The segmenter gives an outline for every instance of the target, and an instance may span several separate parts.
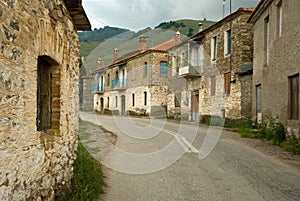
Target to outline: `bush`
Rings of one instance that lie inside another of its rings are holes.
[[[286,136],[286,131],[283,124],[279,122],[277,118],[270,118],[267,125],[265,123],[262,128],[263,128],[265,133],[264,137],[268,140],[271,140],[273,144],[278,145],[279,145],[285,140]]]
[[[299,139],[294,135],[292,135],[288,137],[281,145],[282,147],[288,151],[289,151],[295,154],[300,154],[300,139]]]

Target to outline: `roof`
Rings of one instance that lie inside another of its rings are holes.
[[[273,0],[260,0],[260,1],[253,12],[252,13],[247,22],[250,23],[255,23],[258,18],[262,13],[269,5]]]
[[[237,16],[241,15],[242,13],[246,13],[250,14],[256,9],[252,8],[239,8],[239,9],[226,17],[212,25],[200,32],[191,37],[192,40],[195,39],[204,37],[205,34],[221,26],[224,22],[228,22],[232,20]]]
[[[153,52],[165,52],[167,51],[157,49],[153,49],[151,48],[149,49],[148,49],[144,51],[140,51],[137,53],[131,55],[125,58],[121,59],[118,60],[108,66],[108,67],[117,65],[121,65],[125,63],[129,60],[133,59],[139,56],[140,56]]]
[[[165,42],[155,46],[149,49],[154,50],[159,50],[166,51],[171,48],[178,44],[175,39],[170,39],[172,40],[165,41]]]
[[[91,25],[85,12],[82,6],[82,0],[64,0],[66,6],[69,12],[72,19],[73,23],[77,30],[81,30],[83,31],[87,30],[91,30]]]
[[[113,66],[117,65],[121,65],[126,63],[130,60],[143,55],[154,52],[159,52],[163,53],[167,51],[169,49],[173,47],[178,44],[175,39],[171,39],[155,46],[150,48],[143,51],[137,50],[129,53],[119,58],[111,64],[110,64],[106,66],[100,67],[95,70],[94,73],[100,72],[100,71]]]

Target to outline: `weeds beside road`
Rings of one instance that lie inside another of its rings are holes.
[[[225,128],[238,133],[244,138],[253,138],[260,139],[271,142],[271,144],[276,145],[286,150],[295,154],[300,155],[300,139],[297,139],[295,135],[287,136],[287,131],[283,124],[277,121],[277,119],[269,118],[268,122],[260,125],[259,129],[253,128],[253,121],[249,118],[247,119],[234,120],[226,119],[223,127]],[[210,126],[223,126],[224,120],[215,117],[213,123],[209,117],[204,117],[200,123],[203,123]]]
[[[102,166],[100,162],[92,157],[86,148],[80,140],[88,140],[90,134],[88,128],[93,128],[97,129],[97,126],[87,122],[79,121],[79,137],[77,153],[77,158],[74,164],[74,168],[73,177],[71,183],[71,190],[66,194],[64,198],[58,200],[71,201],[93,201],[98,200],[100,195],[104,194],[104,190],[106,186],[105,180],[105,176],[103,175]]]

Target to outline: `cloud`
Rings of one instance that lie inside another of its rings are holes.
[[[149,26],[153,27],[162,22],[179,19],[203,19],[204,17],[210,20],[219,21],[223,16],[223,0],[184,0],[122,0],[84,0],[83,5],[92,24],[93,28],[99,28],[106,25],[126,28],[137,31],[138,30]],[[255,7],[259,0],[232,0],[232,11],[234,11],[240,7]],[[229,14],[229,4],[230,0],[226,0],[226,14]]]

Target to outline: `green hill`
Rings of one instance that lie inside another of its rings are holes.
[[[127,29],[125,29],[114,27],[105,26],[104,28],[96,29],[95,29],[92,31],[84,31],[78,32],[80,42],[84,42],[97,41],[107,39],[118,35],[125,32],[129,32],[129,30]],[[134,34],[134,32],[131,33]]]
[[[191,20],[179,20],[177,21],[166,22],[160,23],[154,30],[148,27],[135,33],[135,32],[129,30],[116,28],[112,27],[105,27],[102,29],[86,32],[79,32],[80,41],[81,49],[80,51],[81,55],[85,57],[84,67],[86,72],[90,72],[95,69],[97,59],[101,58],[104,66],[113,63],[113,50],[116,48],[120,49],[118,55],[120,57],[134,51],[138,50],[139,46],[138,43],[140,34],[146,35],[147,39],[147,48],[152,47],[170,39],[174,39],[176,30],[181,33],[181,40],[185,40],[189,37],[197,33],[199,28],[198,25],[201,22],[203,25],[203,29],[213,24],[214,22],[203,20],[205,21]]]
[[[184,19],[182,20],[173,21],[167,22],[163,22],[161,23],[157,26],[154,28],[168,29],[166,30],[178,31],[182,34],[187,35],[185,36],[190,37],[197,33],[199,30],[199,23],[202,23],[203,29],[204,29],[215,23],[216,22],[210,21],[205,20],[207,19],[201,20],[196,20]]]

